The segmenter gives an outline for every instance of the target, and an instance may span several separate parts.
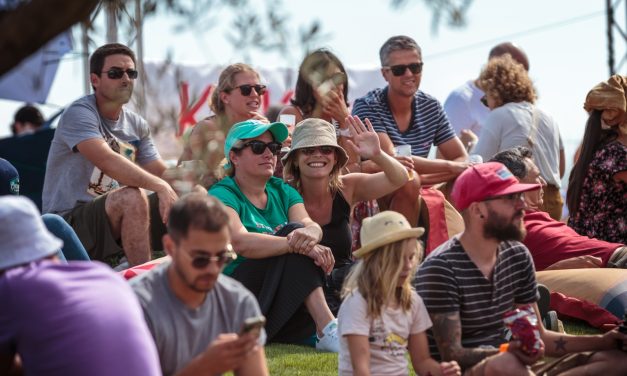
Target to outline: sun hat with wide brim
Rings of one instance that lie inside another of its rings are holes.
[[[57,253],[63,245],[62,241],[54,236],[47,230],[35,205],[27,198],[16,196],[5,196],[0,198],[0,270],[4,270],[51,256]]]
[[[280,122],[270,123],[263,122],[258,120],[250,119],[233,125],[227,134],[224,146],[224,152],[227,163],[224,167],[225,169],[230,167],[229,153],[236,142],[246,139],[254,138],[259,136],[269,130],[275,141],[281,143],[287,139],[289,132],[286,125]]]
[[[354,257],[361,258],[381,247],[398,241],[410,238],[418,238],[424,234],[424,228],[412,228],[405,217],[400,213],[392,211],[384,211],[363,220],[360,235],[361,247],[353,253]]]
[[[337,151],[338,164],[340,168],[344,167],[348,160],[348,156],[346,152],[342,147],[338,145],[335,127],[330,123],[324,120],[317,118],[308,118],[297,124],[292,136],[292,142],[290,151],[282,157],[283,164],[299,149],[320,146],[333,146]]]

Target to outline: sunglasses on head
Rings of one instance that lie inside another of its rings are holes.
[[[396,76],[401,76],[405,73],[408,68],[412,74],[417,74],[422,72],[423,62],[419,62],[421,63],[413,63],[405,65],[401,65],[387,66],[385,68],[389,69],[395,77]]]
[[[138,76],[138,71],[134,69],[130,69],[130,68],[125,70],[121,68],[116,67],[112,67],[108,71],[104,71],[101,73],[107,73],[107,77],[110,79],[121,79],[125,73],[128,75],[129,79],[136,79]]]
[[[241,150],[247,147],[250,147],[253,153],[259,155],[264,153],[267,147],[273,155],[278,155],[281,149],[282,145],[281,143],[274,141],[267,143],[258,140],[255,140],[244,143],[241,148],[236,150]]]
[[[487,96],[485,95],[480,98],[480,102],[485,106],[488,107]]]
[[[317,151],[324,155],[329,155],[332,153],[334,153],[335,149],[333,146],[316,146],[314,147],[307,147],[300,149],[301,152],[306,155],[312,155]]]
[[[256,84],[253,85],[249,84],[243,84],[245,85],[240,85],[233,88],[234,89],[239,89],[241,94],[244,96],[248,96],[252,94],[252,89],[254,89],[257,94],[261,96],[261,95],[265,94],[267,89],[266,85]]]
[[[205,254],[199,254],[192,256],[192,266],[197,269],[203,269],[207,267],[211,262],[216,262],[219,267],[225,264],[229,263],[237,258],[237,257],[230,244],[229,244],[224,251],[220,252],[218,255],[212,256]]]

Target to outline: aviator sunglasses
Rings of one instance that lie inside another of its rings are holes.
[[[121,79],[125,73],[128,75],[129,79],[136,79],[138,76],[138,71],[134,69],[130,69],[123,70],[122,68],[114,67],[112,69],[111,67],[108,71],[104,71],[101,73],[107,73],[108,78],[111,79]]]
[[[313,155],[316,151],[317,150],[319,150],[321,154],[325,155],[329,155],[334,152],[335,147],[331,146],[318,146],[314,147],[307,147],[300,149],[302,153],[309,156],[309,155]]]
[[[244,143],[238,150],[241,150],[247,147],[250,147],[253,153],[259,155],[264,153],[267,147],[273,155],[278,155],[281,149],[282,145],[281,143],[274,141],[267,143],[258,140],[255,140]]]
[[[249,84],[243,84],[245,85],[240,85],[233,88],[234,89],[239,89],[242,95],[245,96],[250,96],[252,92],[253,88],[257,94],[261,96],[261,95],[265,94],[267,89],[266,85],[256,84],[253,85]]]
[[[401,76],[405,73],[408,68],[412,74],[417,74],[422,72],[423,63],[421,62],[419,63],[413,63],[405,65],[401,65],[385,66],[384,68],[391,70],[392,74],[395,76]]]
[[[211,262],[216,262],[220,266],[229,263],[237,258],[237,256],[233,250],[231,245],[229,243],[225,250],[214,256],[211,256],[207,254],[199,254],[192,257],[192,266],[197,269],[203,269],[207,267]]]

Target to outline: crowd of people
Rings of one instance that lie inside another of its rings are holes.
[[[493,47],[479,77],[452,92],[445,104],[419,89],[425,63],[419,45],[409,36],[392,36],[380,47],[381,74],[388,84],[350,102],[347,96],[350,79],[340,59],[326,48],[311,52],[301,63],[293,101],[279,112],[278,119],[295,118],[294,124],[285,124],[260,112],[266,89],[262,77],[246,63],[231,64],[223,70],[209,102],[213,115],[197,123],[184,138],[185,145],[176,167],[167,167],[154,144],[147,121],[127,108],[138,74],[134,51],[118,43],[103,45],[91,55],[89,70],[93,93],[72,102],[60,117],[50,148],[43,189],[43,216],[29,200],[19,196],[20,174],[10,162],[0,158],[0,258],[0,300],[7,303],[0,311],[0,374],[93,375],[214,375],[231,371],[240,376],[269,374],[264,347],[268,342],[312,346],[321,351],[338,353],[339,375],[403,375],[409,372],[408,356],[414,371],[421,375],[627,374],[627,335],[615,328],[602,334],[576,336],[543,327],[535,271],[582,268],[627,268],[627,77],[613,76],[591,89],[583,105],[589,115],[581,150],[571,173],[565,200],[571,217],[562,219],[561,181],[565,171],[564,149],[557,121],[537,106],[526,53],[509,42]],[[421,213],[421,189],[443,189],[463,221],[463,229],[426,256],[423,243],[440,223],[426,223]],[[35,107],[29,105],[16,113],[13,129],[17,137],[37,131],[44,119]],[[119,270],[149,262],[160,252],[166,253],[148,271],[126,283],[107,263]],[[504,317],[528,311],[531,343],[505,324]],[[361,206],[376,202],[380,212],[359,220],[352,214]],[[469,153],[481,156],[485,163],[469,157]],[[435,146],[438,158],[427,158]]]

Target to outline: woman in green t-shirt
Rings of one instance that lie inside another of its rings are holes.
[[[330,272],[335,264],[331,250],[318,244],[322,236],[322,230],[307,214],[301,197],[296,190],[273,175],[282,141],[288,136],[287,127],[281,123],[270,124],[256,120],[248,120],[234,125],[229,132],[225,141],[226,177],[212,187],[209,192],[225,204],[230,217],[233,247],[240,257],[236,264],[225,271],[254,293],[267,320],[265,327],[269,342],[303,343],[316,332],[318,338],[317,349],[336,352],[340,349],[337,334],[337,322],[326,303],[322,289],[325,274]],[[290,232],[286,229],[299,227]]]

